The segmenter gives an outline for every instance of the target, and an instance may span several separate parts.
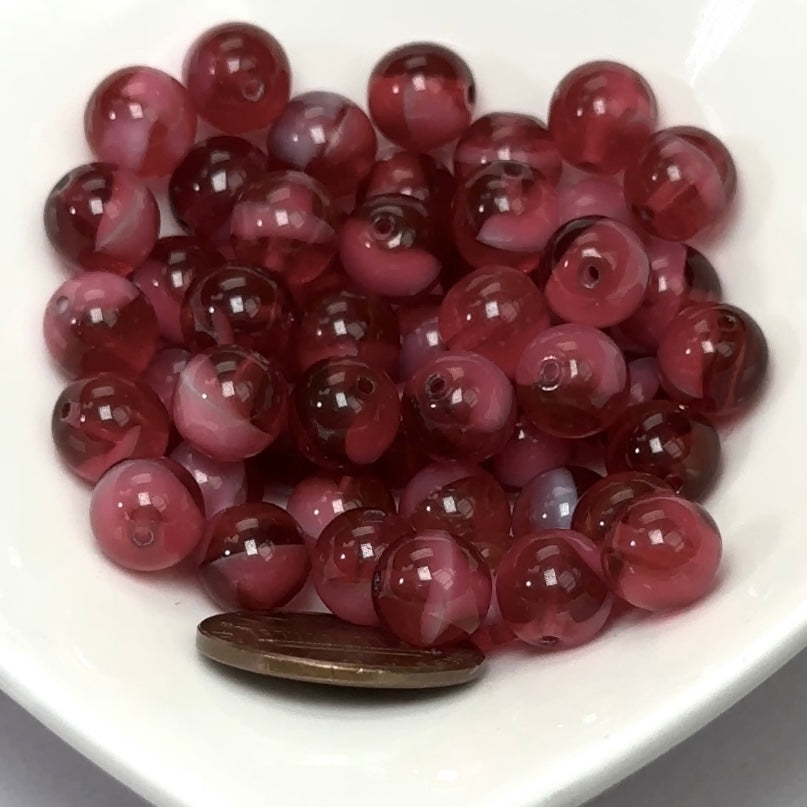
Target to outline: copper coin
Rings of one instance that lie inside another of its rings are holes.
[[[197,630],[197,649],[206,656],[225,665],[264,675],[338,686],[380,688],[427,688],[449,686],[468,682],[480,674],[486,656],[475,645],[466,642],[439,649],[419,649],[403,644],[379,629],[348,624],[330,614],[314,613],[277,613],[235,612],[211,616],[200,623]]]

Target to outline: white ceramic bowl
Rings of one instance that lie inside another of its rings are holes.
[[[2,337],[0,607],[0,683],[9,693],[68,741],[148,798],[171,807],[251,807],[261,805],[520,807],[576,805],[662,752],[746,693],[804,645],[807,637],[807,555],[804,532],[807,381],[802,353],[807,327],[803,238],[807,236],[805,96],[807,5],[789,0],[681,0],[668,4],[635,0],[499,0],[481,5],[461,0],[410,0],[394,4],[324,0],[173,0],[8,0],[0,5],[0,75],[3,81],[2,173]],[[320,690],[229,675],[196,658],[193,628],[212,608],[195,589],[172,580],[129,576],[107,565],[94,548],[88,527],[86,491],[55,463],[48,427],[51,407],[62,383],[46,358],[39,325],[45,300],[64,276],[41,234],[41,209],[46,193],[67,168],[88,158],[80,119],[86,96],[102,75],[123,64],[147,62],[178,73],[185,47],[205,27],[227,18],[252,19],[277,34],[291,56],[296,91],[325,86],[362,99],[368,70],[382,51],[407,40],[428,38],[448,42],[465,56],[476,73],[482,109],[513,108],[544,115],[552,86],[569,67],[591,58],[612,57],[632,63],[650,79],[661,102],[663,122],[704,124],[724,138],[736,157],[741,178],[738,213],[725,240],[706,248],[721,273],[727,298],[752,311],[767,332],[773,356],[771,387],[755,417],[737,426],[726,442],[726,472],[710,504],[725,536],[725,564],[719,588],[707,601],[683,614],[622,625],[585,648],[560,654],[495,657],[485,678],[470,688],[416,697]]]

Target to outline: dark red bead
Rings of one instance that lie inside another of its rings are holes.
[[[506,445],[493,457],[493,474],[505,487],[520,489],[532,479],[545,471],[567,465],[571,457],[572,443],[568,440],[556,437],[540,430],[524,417],[517,421],[513,435]]]

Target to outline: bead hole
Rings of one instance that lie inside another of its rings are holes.
[[[593,264],[585,264],[580,267],[579,274],[579,281],[582,286],[587,289],[592,289],[597,286],[601,279],[601,273],[599,268]]]
[[[63,420],[67,420],[70,416],[72,409],[72,405],[68,402],[64,402],[60,410],[60,418]]]
[[[505,165],[503,169],[503,173],[508,177],[513,178],[521,178],[523,174],[523,170],[522,166],[514,162],[510,162]]]
[[[132,528],[130,535],[132,543],[139,547],[146,547],[155,542],[155,536],[153,530],[149,527],[142,525],[137,525]]]
[[[359,392],[364,395],[371,395],[375,390],[375,384],[372,379],[365,377],[360,377],[356,383],[356,387]]]
[[[730,331],[735,329],[737,323],[736,319],[733,315],[723,313],[718,318],[718,324],[721,329]]]
[[[540,638],[540,645],[547,648],[551,647],[555,647],[560,644],[560,640],[558,637],[550,635],[545,635]]]
[[[373,218],[372,223],[372,229],[375,236],[382,238],[388,238],[395,232],[396,226],[395,220],[393,216],[389,214],[382,214]]]
[[[429,396],[434,397],[439,397],[445,394],[448,385],[445,379],[439,375],[433,375],[428,378],[426,384],[426,390]]]
[[[544,361],[540,368],[538,376],[538,381],[541,388],[546,391],[550,391],[556,389],[560,384],[562,373],[562,369],[560,363],[557,359],[549,359]]]

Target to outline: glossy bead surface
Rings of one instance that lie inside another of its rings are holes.
[[[398,370],[398,377],[404,382],[418,369],[447,348],[439,328],[439,305],[433,304],[400,309],[398,313],[401,337]]]
[[[538,335],[527,347],[520,359],[516,375],[516,386],[519,403],[527,417],[539,428],[558,437],[583,437],[597,433],[609,427],[624,412],[628,397],[628,376],[623,354],[612,340],[600,331],[585,325],[560,325],[551,328]]]
[[[43,323],[45,341],[52,357],[63,371],[70,377],[82,376],[107,370],[139,373],[147,367],[156,351],[158,336],[158,324],[153,308],[138,288],[128,280],[107,272],[84,272],[65,281],[53,294],[46,307]]]
[[[553,530],[528,534],[516,540],[501,562],[496,578],[496,593],[503,621],[525,643],[548,650],[574,647],[589,641],[602,630],[612,610],[614,598],[603,579],[599,564],[599,554],[594,546],[585,536],[570,530]]]
[[[321,467],[335,470],[374,463],[392,443],[398,430],[400,407],[396,386],[386,374],[356,359],[341,358],[321,361],[309,368],[296,383],[291,398],[289,423],[295,442],[304,456]]]
[[[142,375],[143,379],[159,397],[169,415],[173,414],[173,400],[177,382],[180,374],[191,357],[191,353],[183,348],[175,347],[167,347],[158,351]]]
[[[170,458],[187,470],[199,486],[204,502],[204,511],[208,520],[217,513],[234,505],[241,504],[246,501],[248,489],[245,464],[241,461],[227,462],[212,459],[186,442],[182,442],[170,453]]]
[[[232,506],[220,512],[208,522],[204,539],[205,554],[198,571],[201,585],[214,602],[223,610],[271,610],[288,602],[304,585],[310,569],[308,554],[298,527],[293,518],[280,507],[266,502],[251,502]]]
[[[397,48],[385,54],[373,68],[368,85],[368,105],[373,122],[387,138],[403,148],[418,152],[427,152],[448,144],[460,137],[471,121],[475,100],[475,85],[470,69],[458,54],[444,47],[430,42],[415,42]]]
[[[718,433],[710,423],[692,412],[669,401],[658,400],[629,408],[608,435],[605,458],[608,473],[633,470],[651,474],[666,482],[675,492],[692,499],[702,498],[711,487],[719,471],[721,450]]]
[[[654,399],[657,395],[661,385],[658,364],[654,357],[642,357],[631,361],[627,364],[629,381],[629,395],[628,402],[630,406],[647,402]]]
[[[458,541],[447,532],[429,531],[403,537],[388,547],[379,558],[373,582],[373,601],[381,623],[396,637],[414,646],[431,647],[446,645],[467,637],[479,628],[487,613],[491,598],[492,587],[490,571],[484,560],[471,545]]]
[[[607,61],[594,61],[578,66],[563,77],[555,90],[550,104],[549,129],[564,159],[576,167],[591,173],[614,174],[622,169],[655,129],[657,110],[655,98],[651,89],[641,75],[626,65]]]
[[[519,357],[531,340],[539,333],[549,327],[550,315],[543,295],[530,278],[519,271],[505,266],[491,266],[476,270],[458,281],[446,294],[440,307],[439,326],[441,335],[446,341],[450,350],[462,350],[477,353],[496,363],[509,378],[514,378]]]
[[[272,124],[281,113],[289,98],[291,79],[289,63],[283,48],[275,38],[259,27],[241,22],[229,22],[209,29],[194,42],[187,55],[184,67],[185,83],[199,115],[219,130],[233,135],[266,128]]]
[[[182,437],[197,449],[218,461],[234,461],[256,455],[272,443],[285,424],[288,393],[287,384],[275,361],[237,346],[223,346],[211,348],[193,357],[180,374],[174,397],[174,422]]]
[[[562,181],[557,188],[559,211],[559,221],[561,226],[574,219],[601,216],[631,225],[632,220],[625,201],[621,184],[614,179],[599,177],[585,177],[570,182]]]
[[[159,210],[153,194],[139,178],[129,171],[102,163],[93,163],[77,167],[62,177],[49,193],[44,208],[44,226],[49,241],[59,255],[74,270],[105,271],[120,275],[128,275],[148,256],[158,237],[160,222]]]
[[[133,571],[158,571],[175,565],[189,556],[201,541],[204,529],[204,519],[201,496],[195,482],[181,466],[169,459],[135,459],[118,463],[103,476],[93,490],[90,507],[90,518],[92,529],[101,551],[116,564]]]
[[[705,596],[713,588],[722,552],[722,540],[716,524],[701,506],[668,492],[645,494],[629,504],[620,512],[607,535],[603,552],[603,565],[611,587],[622,598],[636,607],[652,611],[661,611],[686,607]]]
[[[484,470],[479,466],[469,463],[452,461],[448,462],[433,462],[424,466],[411,476],[402,490],[399,499],[399,511],[402,516],[408,519],[420,503],[444,486],[470,476],[484,475],[489,476],[488,472]]]
[[[509,488],[520,489],[532,479],[543,472],[568,464],[573,449],[570,441],[547,434],[536,427],[527,419],[522,418],[517,421],[513,435],[501,451],[493,457],[493,473],[500,483]]]
[[[746,311],[724,303],[703,303],[687,307],[672,320],[663,333],[657,353],[662,385],[671,398],[707,414],[725,415],[743,408],[754,398],[761,388],[768,367],[768,348],[764,334],[754,319]]]
[[[406,521],[386,511],[369,508],[358,508],[339,515],[324,528],[311,551],[312,580],[316,590],[323,602],[335,615],[352,624],[373,626],[379,624],[372,597],[372,583],[378,559],[387,547],[401,538],[410,536],[414,531]]]
[[[404,424],[411,439],[415,441],[426,454],[436,460],[478,462],[492,456],[502,449],[512,434],[515,422],[515,397],[512,386],[502,371],[490,361],[477,354],[447,351],[422,367],[406,382],[402,403]]]
[[[648,232],[660,238],[675,241],[687,240],[713,225],[725,214],[736,192],[736,170],[730,154],[722,142],[706,131],[693,127],[675,127],[656,132],[641,151],[627,165],[624,180],[625,197],[632,211]]]

